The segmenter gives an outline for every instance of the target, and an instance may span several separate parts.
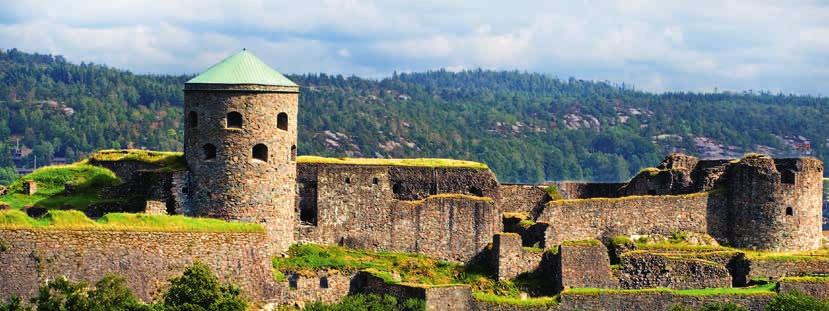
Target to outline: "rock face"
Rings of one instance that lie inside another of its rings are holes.
[[[189,199],[193,215],[260,223],[265,226],[271,239],[274,250],[285,251],[293,242],[295,223],[294,203],[295,199],[298,87],[185,84],[185,110],[186,119],[184,148],[186,161],[191,172]]]

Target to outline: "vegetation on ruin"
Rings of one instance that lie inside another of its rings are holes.
[[[829,310],[829,299],[822,300],[805,294],[795,292],[793,293],[781,293],[771,300],[764,310],[768,311],[820,311]]]
[[[560,244],[563,246],[582,247],[587,247],[598,246],[601,244],[598,240],[594,239],[585,239],[583,240],[572,240],[564,241]]]
[[[814,250],[791,252],[771,252],[748,250],[740,250],[745,253],[747,258],[751,260],[779,261],[788,262],[827,261],[829,261],[829,248],[819,248],[821,249]]]
[[[698,308],[687,307],[682,305],[675,305],[671,307],[668,311],[748,311],[748,309],[740,305],[734,303],[728,302],[710,302],[712,303],[707,303]]]
[[[779,282],[788,282],[809,283],[829,283],[829,276],[789,276],[780,278]]]
[[[90,230],[113,231],[141,231],[164,232],[265,232],[261,225],[253,223],[231,222],[218,219],[204,218],[194,218],[182,216],[155,215],[122,213],[109,213],[96,220],[91,219],[81,212],[73,210],[64,211],[56,210],[51,210],[41,217],[33,218],[18,210],[2,210],[0,214],[0,229],[38,229],[61,230]]]
[[[486,197],[470,195],[457,193],[444,193],[438,194],[431,195],[423,199],[419,200],[415,200],[403,201],[413,204],[421,204],[426,201],[440,199],[456,199],[471,200],[489,202],[491,203],[495,201],[491,197]]]
[[[563,199],[563,198],[557,186],[553,184],[546,186],[544,189],[546,193],[547,193],[551,200],[559,200]]]
[[[83,282],[75,282],[62,277],[51,279],[40,287],[36,294],[30,301],[30,306],[24,305],[18,297],[12,297],[4,302],[0,301],[0,311],[31,311],[33,306],[38,311],[184,311],[244,311],[248,309],[248,303],[239,287],[232,284],[222,284],[210,268],[199,261],[184,270],[182,275],[172,278],[163,296],[163,300],[153,304],[144,304],[130,289],[125,278],[115,274],[107,274],[93,286]]]
[[[83,210],[91,204],[113,201],[115,200],[101,198],[101,192],[104,187],[114,185],[121,182],[113,172],[107,169],[83,163],[73,163],[75,164],[42,167],[35,171],[18,179],[9,185],[8,193],[0,197],[0,202],[4,202],[14,209],[20,209],[26,206],[36,206],[51,209],[70,209]],[[33,195],[23,194],[23,183],[29,180],[34,181],[37,185],[37,192]],[[72,189],[71,193],[67,193],[65,189],[68,184]]]
[[[116,150],[110,149],[108,150],[100,150],[91,154],[88,159],[101,162],[135,161],[159,166],[159,170],[172,171],[185,170],[187,165],[182,152],[167,152],[132,149]]]
[[[344,297],[340,302],[328,304],[317,301],[307,305],[301,310],[308,311],[357,311],[361,310],[382,311],[420,311],[426,309],[425,300],[412,298],[401,301],[396,297],[391,295],[365,294],[360,294],[356,295],[351,295]]]
[[[635,175],[647,174],[651,177],[658,175],[661,170],[655,167],[647,167],[642,169]]]
[[[612,198],[603,197],[574,199],[564,199],[547,202],[547,206],[559,206],[571,204],[576,204],[584,202],[623,202],[631,200],[648,199],[652,199],[654,196],[644,195],[630,195],[632,196],[627,196]],[[672,195],[660,195],[659,197],[664,199],[677,198],[692,198],[705,197],[715,192],[716,190],[705,192],[699,192],[686,194]]]
[[[461,168],[484,169],[489,169],[487,165],[479,162],[453,159],[431,158],[402,158],[398,159],[378,158],[335,158],[315,156],[310,156],[306,155],[297,157],[297,163],[318,164],[365,165],[393,166],[416,167],[447,168]]]
[[[562,294],[587,295],[614,294],[619,294],[623,295],[628,294],[666,293],[676,295],[699,296],[732,295],[774,295],[777,283],[773,282],[765,282],[745,287],[721,288],[689,289],[684,289],[680,290],[665,288],[633,289],[616,289],[594,288],[573,288],[565,289]]]
[[[496,304],[500,304],[524,307],[550,307],[558,304],[558,296],[528,297],[523,297],[505,296],[481,292],[474,292],[473,296],[476,300]]]

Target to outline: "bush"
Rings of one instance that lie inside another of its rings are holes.
[[[349,296],[342,299],[339,303],[327,304],[317,302],[307,305],[303,310],[310,311],[361,311],[365,310],[370,311],[416,311],[425,310],[425,301],[420,299],[408,299],[400,303],[396,297],[389,295],[365,294]]]
[[[829,301],[825,300],[820,300],[810,296],[795,292],[791,293],[778,294],[766,307],[766,311],[810,311],[829,310]]]
[[[170,311],[243,311],[247,309],[248,304],[241,296],[241,290],[237,287],[227,284],[221,284],[215,274],[203,263],[197,262],[185,270],[182,276],[171,279],[171,287],[164,296],[164,309]]]
[[[29,311],[32,309],[30,308],[24,307],[21,305],[21,301],[19,297],[13,296],[15,297],[12,297],[4,303],[0,303],[0,311]]]
[[[37,311],[139,311],[150,310],[150,307],[141,303],[127,286],[124,278],[113,274],[108,274],[95,284],[94,290],[89,290],[86,283],[75,283],[63,278],[59,278],[46,284],[40,288],[36,297],[32,299],[32,303],[37,306]],[[26,310],[12,308],[6,309],[0,308],[0,310]]]

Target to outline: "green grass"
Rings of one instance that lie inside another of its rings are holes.
[[[273,268],[278,271],[283,272],[311,273],[316,270],[327,269],[333,269],[345,271],[355,271],[367,269],[373,269],[378,272],[399,275],[399,282],[429,284],[433,285],[467,283],[470,278],[475,278],[481,275],[467,273],[462,265],[434,259],[421,255],[397,252],[376,252],[352,249],[336,246],[324,246],[312,244],[298,244],[290,247],[287,258],[277,257],[273,259]]]
[[[619,295],[629,294],[665,293],[688,296],[704,296],[727,295],[775,295],[776,282],[767,282],[749,287],[725,288],[686,289],[682,290],[676,290],[665,288],[633,289],[614,289],[592,288],[574,288],[566,289],[562,294],[587,295],[612,294],[621,294]]]
[[[131,149],[123,150],[101,150],[96,152],[89,156],[90,160],[102,162],[129,161],[136,161],[160,166],[160,170],[178,171],[186,168],[186,162],[182,152],[166,152]]]
[[[36,229],[59,230],[86,230],[119,231],[188,232],[265,232],[260,224],[233,222],[229,222],[217,219],[201,218],[193,218],[181,216],[154,215],[121,213],[109,213],[96,220],[92,220],[80,211],[63,211],[53,210],[38,218],[33,218],[18,210],[0,211],[0,229]]]
[[[809,283],[829,283],[829,276],[795,276],[791,277],[784,277],[780,279],[780,282],[786,282]]]
[[[83,163],[77,163],[68,165],[42,167],[10,184],[8,194],[0,196],[0,202],[4,202],[10,205],[12,209],[20,209],[26,206],[40,206],[52,209],[75,209],[82,210],[94,203],[116,201],[116,200],[102,198],[100,192],[102,188],[120,183],[120,181],[113,172],[107,169]],[[38,189],[34,195],[23,195],[23,183],[28,180],[36,181]],[[64,191],[66,183],[74,188],[73,193],[69,194]]]
[[[296,163],[319,164],[363,165],[395,166],[416,167],[449,168],[461,168],[484,169],[490,169],[486,164],[478,162],[462,160],[431,158],[390,159],[378,158],[332,158],[316,156],[299,156]]]
[[[560,244],[563,246],[582,247],[587,247],[598,246],[601,244],[598,240],[594,239],[586,239],[584,240],[572,240],[564,241]]]
[[[550,185],[544,188],[544,189],[551,199],[552,200],[558,200],[563,199],[563,197],[560,192],[557,186],[555,185]]]
[[[476,300],[496,304],[501,304],[525,307],[549,307],[558,305],[558,300],[556,296],[534,297],[529,297],[525,298],[517,297],[503,296],[481,292],[474,292],[473,296]]]
[[[427,201],[441,199],[462,199],[489,202],[491,203],[495,201],[489,197],[482,197],[471,195],[462,194],[454,193],[445,193],[439,194],[431,195],[421,200],[417,200],[403,201],[413,204],[420,204]]]

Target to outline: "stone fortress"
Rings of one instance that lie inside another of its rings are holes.
[[[683,233],[739,249],[780,252],[816,250],[822,246],[822,193],[823,163],[815,158],[774,159],[756,154],[733,160],[702,160],[682,154],[672,154],[656,167],[643,170],[627,183],[593,183],[561,182],[536,185],[502,184],[484,164],[463,161],[443,162],[297,157],[297,122],[299,87],[245,50],[220,62],[185,84],[185,157],[188,169],[179,171],[158,170],[151,164],[127,161],[92,163],[112,169],[124,182],[121,189],[143,198],[122,210],[219,218],[261,224],[266,232],[246,234],[170,233],[73,233],[69,235],[1,230],[0,238],[19,251],[0,252],[0,260],[11,265],[0,272],[0,296],[30,295],[40,281],[61,274],[91,280],[110,270],[125,274],[136,291],[146,299],[153,297],[161,283],[187,263],[200,259],[218,271],[221,277],[238,282],[258,301],[300,305],[313,300],[334,301],[353,292],[374,292],[426,298],[430,310],[520,310],[475,302],[467,287],[407,288],[384,284],[366,273],[343,274],[291,275],[288,282],[273,282],[268,255],[285,253],[293,243],[311,243],[373,250],[413,252],[448,261],[486,264],[498,279],[511,279],[524,272],[541,271],[551,279],[557,293],[569,288],[671,288],[678,289],[745,286],[751,277],[779,277],[829,272],[829,260],[796,264],[747,259],[741,251],[705,254],[707,260],[691,259],[679,255],[637,250],[634,243],[618,243],[619,238],[664,237]],[[657,291],[653,294],[620,296],[561,295],[560,310],[595,310],[610,309],[659,310],[676,301],[696,305],[712,299],[738,300],[753,309],[761,308],[769,297],[677,297]],[[44,268],[32,255],[60,258]]]

